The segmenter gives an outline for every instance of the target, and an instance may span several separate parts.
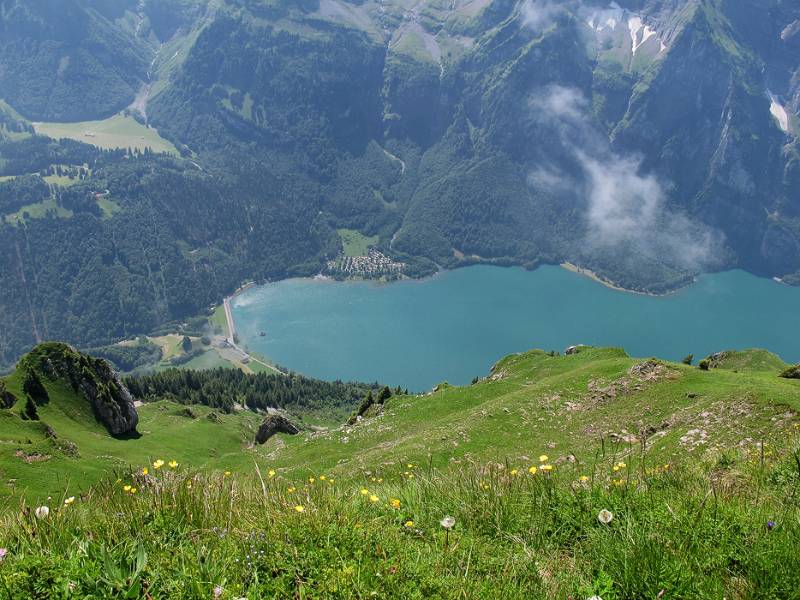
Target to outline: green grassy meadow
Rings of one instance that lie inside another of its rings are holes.
[[[39,202],[23,206],[17,212],[6,215],[7,221],[19,223],[26,221],[26,216],[31,219],[44,218],[48,212],[54,212],[57,217],[62,218],[70,218],[74,215],[70,210],[58,205],[53,197]]]
[[[140,407],[139,439],[119,440],[109,437],[88,410],[60,381],[45,381],[51,401],[38,409],[40,422],[20,420],[23,402],[0,412],[0,469],[5,507],[0,516],[0,543],[9,551],[0,568],[0,581],[11,597],[56,597],[251,598],[591,598],[795,598],[800,579],[800,381],[777,377],[783,362],[762,351],[727,353],[709,370],[652,359],[633,358],[614,348],[587,348],[567,357],[534,350],[504,358],[481,381],[417,396],[395,395],[354,425],[275,436],[259,447],[251,443],[262,416],[247,411],[228,415],[160,400]],[[9,391],[23,397],[18,372],[5,380]],[[51,509],[47,518],[36,518],[32,511],[42,504]],[[451,531],[439,524],[448,515],[455,520]],[[605,509],[614,517],[601,523]]]
[[[229,337],[229,332],[225,310],[223,305],[220,305],[215,308],[209,320],[209,322],[213,329],[225,337]]]
[[[351,257],[366,256],[368,252],[369,247],[379,242],[379,236],[374,236],[368,237],[355,230],[345,229],[339,229],[338,232],[342,241],[344,254]]]
[[[127,148],[133,148],[143,151],[148,147],[155,152],[163,152],[178,155],[178,151],[173,144],[159,136],[156,130],[144,126],[131,117],[119,114],[104,120],[73,123],[32,123],[37,133],[56,139],[69,138],[106,149]]]
[[[217,368],[237,368],[231,363],[223,358],[214,350],[208,350],[183,365],[182,368],[188,369],[201,370]]]

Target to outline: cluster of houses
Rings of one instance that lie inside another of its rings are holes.
[[[405,263],[395,261],[375,248],[370,248],[366,256],[342,256],[327,263],[327,269],[330,274],[351,277],[362,277],[371,278],[389,275],[396,275],[402,273],[405,267]]]

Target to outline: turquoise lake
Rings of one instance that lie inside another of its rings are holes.
[[[678,360],[691,352],[697,359],[719,350],[764,347],[790,362],[800,361],[800,290],[737,270],[703,276],[694,284],[670,296],[653,297],[612,290],[588,278],[550,265],[531,272],[516,268],[475,266],[442,273],[429,279],[387,284],[304,279],[293,279],[250,288],[233,300],[233,313],[241,344],[292,370],[321,379],[376,381],[421,392],[442,381],[463,385],[476,376],[486,375],[494,362],[505,355],[534,348],[563,351],[568,345],[581,344],[623,347],[630,355]]]

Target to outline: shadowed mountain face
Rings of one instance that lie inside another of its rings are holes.
[[[72,294],[99,272],[75,251],[76,269],[39,277],[58,251],[49,234],[57,222],[62,239],[85,238],[63,214],[51,224],[32,223],[24,237],[16,226],[1,237],[0,275],[13,287],[8,298],[0,296],[16,348],[49,334],[79,341],[86,329],[127,334],[197,311],[243,279],[317,273],[339,248],[335,229],[348,228],[379,236],[381,251],[407,263],[413,276],[477,261],[528,266],[570,260],[628,288],[660,293],[684,284],[698,272],[739,266],[758,274],[800,280],[800,164],[797,141],[800,100],[800,6],[780,0],[645,0],[614,3],[542,0],[162,0],[77,0],[67,3],[0,1],[0,97],[30,120],[72,120],[105,117],[129,105],[194,162],[136,168],[104,157],[104,169],[91,174],[99,191],[110,189],[122,210],[91,226],[113,243],[101,260],[117,290],[108,293],[110,310],[81,327],[80,301],[56,302],[34,282],[54,279]],[[150,257],[133,256],[123,241],[141,230],[159,239]],[[19,140],[0,147],[0,156],[15,158],[14,176],[41,170],[20,164]],[[150,299],[147,310],[127,306],[131,285]],[[174,191],[163,180],[191,182],[191,193]],[[121,171],[144,173],[138,185]],[[183,273],[178,286],[169,283],[176,271]],[[11,297],[27,299],[11,307]]]

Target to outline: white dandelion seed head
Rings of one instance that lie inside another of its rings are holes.
[[[40,506],[35,509],[34,513],[37,519],[45,519],[49,516],[50,510],[48,506]]]
[[[456,519],[451,516],[446,516],[440,521],[440,525],[444,528],[448,530],[453,528],[455,524],[455,520]]]
[[[601,523],[608,524],[613,520],[614,516],[612,512],[606,509],[602,509],[598,514],[598,519]]]

